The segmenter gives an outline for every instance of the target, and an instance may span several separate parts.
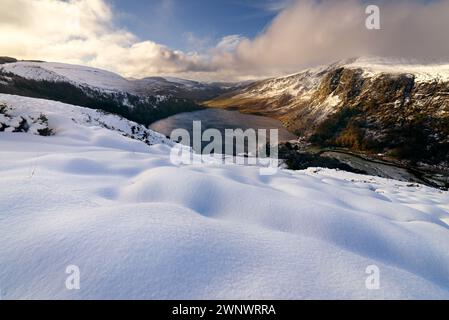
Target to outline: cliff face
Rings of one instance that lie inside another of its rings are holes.
[[[207,105],[213,107],[232,108],[244,112],[254,113],[279,118],[288,129],[318,145],[344,147],[354,150],[384,153],[396,158],[435,164],[449,162],[449,75],[447,66],[427,66],[379,63],[375,64],[357,60],[351,61],[305,71],[298,74],[286,77],[261,81],[242,89],[209,101]]]

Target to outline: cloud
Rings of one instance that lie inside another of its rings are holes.
[[[217,44],[215,49],[219,52],[231,52],[235,51],[235,50],[241,42],[242,41],[247,39],[239,35],[229,35],[224,37]]]
[[[1,0],[1,6],[8,9],[0,11],[0,51],[2,55],[8,55],[23,59],[38,59],[53,61],[85,64],[115,71],[126,76],[142,77],[148,75],[163,73],[200,72],[212,71],[211,67],[200,54],[190,54],[174,50],[151,41],[141,41],[134,35],[128,31],[115,28],[113,22],[113,12],[104,0],[76,0],[66,1],[44,0]],[[172,1],[165,0],[163,5],[167,11],[172,7]]]
[[[267,0],[265,1],[260,1],[258,2],[258,6],[267,11],[272,12],[278,12],[283,10],[289,7],[293,4],[295,0]]]
[[[229,74],[234,70],[236,75],[264,76],[297,71],[305,67],[333,62],[340,59],[365,55],[391,56],[424,60],[449,60],[449,43],[446,38],[449,27],[449,1],[435,1],[428,3],[416,1],[383,1],[379,3],[381,22],[381,30],[369,30],[364,26],[367,15],[365,11],[367,4],[358,0],[345,0],[341,1],[327,0],[316,1],[310,0],[298,0],[292,5],[280,12],[268,28],[261,34],[253,39],[242,39],[232,52],[217,53],[213,61]]]
[[[212,38],[205,36],[207,37],[198,37],[195,33],[191,32],[185,32],[183,35],[184,40],[186,43],[189,49],[194,52],[202,52],[206,51],[210,48],[213,43]]]
[[[424,60],[449,60],[449,42],[446,37],[449,26],[449,0],[421,1],[390,0],[377,1],[381,11],[381,30],[368,30],[365,26],[367,2],[362,0],[286,0],[278,2],[268,0],[263,2],[268,10],[279,12],[271,23],[257,36],[251,39],[236,35],[225,36],[211,48],[204,48],[208,42],[197,38],[186,30],[185,37],[188,42],[201,48],[187,52],[175,50],[149,40],[142,41],[129,31],[114,27],[114,12],[105,0],[0,0],[1,6],[4,10],[0,10],[0,55],[8,55],[23,59],[38,59],[89,65],[117,72],[125,76],[138,77],[160,74],[168,74],[191,78],[211,80],[240,80],[272,76],[299,71],[306,67],[333,62],[340,59],[365,55],[394,56]],[[162,12],[172,12],[175,8],[174,0],[164,0],[161,4]]]

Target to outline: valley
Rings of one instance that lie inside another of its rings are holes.
[[[329,65],[306,70],[294,75],[258,81],[235,83],[209,83],[166,77],[149,77],[142,79],[127,79],[111,72],[88,67],[38,61],[18,61],[12,58],[2,57],[0,61],[0,93],[12,94],[58,101],[113,113],[151,128],[168,136],[173,129],[184,128],[191,130],[192,120],[201,120],[206,128],[243,128],[276,128],[280,130],[281,156],[289,168],[298,170],[314,166],[334,168],[421,183],[441,188],[448,188],[449,164],[449,93],[448,89],[449,69],[446,65],[436,66],[412,65],[385,59],[363,58],[343,60]],[[287,141],[295,147],[284,148]]]

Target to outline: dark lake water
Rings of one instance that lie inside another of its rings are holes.
[[[224,135],[224,129],[240,129],[244,130],[249,129],[278,129],[279,141],[286,141],[298,138],[286,130],[279,121],[267,117],[243,114],[236,111],[232,111],[217,109],[206,109],[193,112],[181,113],[153,123],[150,128],[167,136],[170,136],[172,131],[179,128],[186,129],[192,137],[192,129],[193,121],[201,121],[203,131],[210,128],[218,129]],[[344,153],[333,151],[331,152],[324,152],[326,156],[337,159],[357,169],[363,170],[369,174],[399,180],[416,182],[434,186],[447,185],[447,179],[442,182],[441,178],[436,179],[434,175],[417,175],[406,169],[384,163],[379,163],[375,161],[371,161]],[[224,144],[222,149],[225,150]],[[203,146],[207,144],[206,141]]]
[[[211,128],[218,129],[224,135],[224,129],[240,129],[244,130],[251,129],[278,129],[279,141],[288,141],[296,138],[296,136],[286,130],[282,125],[280,121],[270,118],[262,116],[243,114],[237,111],[231,111],[219,109],[207,109],[193,112],[181,113],[158,121],[150,125],[150,128],[167,136],[170,136],[172,131],[179,128],[186,129],[192,136],[193,126],[193,121],[201,120],[202,131]]]

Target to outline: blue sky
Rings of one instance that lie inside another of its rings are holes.
[[[148,39],[168,46],[172,48],[188,51],[195,50],[201,50],[202,46],[206,48],[214,45],[224,36],[236,34],[251,38],[262,32],[278,12],[282,8],[290,1],[286,0],[145,0],[108,0],[112,5],[117,16],[116,24],[129,30],[143,40]]]

